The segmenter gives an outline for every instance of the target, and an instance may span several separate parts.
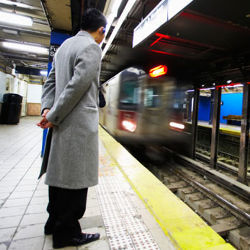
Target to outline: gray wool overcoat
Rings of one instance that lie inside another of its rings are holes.
[[[60,47],[55,54],[52,68],[47,80],[43,87],[42,102],[42,110],[49,107],[50,111],[47,115],[47,119],[54,124],[47,164],[47,170],[45,182],[47,185],[70,189],[80,189],[92,186],[98,184],[98,124],[99,120],[98,101],[98,91],[101,56],[101,50],[99,46],[88,32],[80,31],[77,35],[66,40]]]

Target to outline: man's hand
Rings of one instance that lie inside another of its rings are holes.
[[[44,109],[42,116],[43,117],[41,121],[36,125],[42,128],[42,129],[51,128],[53,127],[53,124],[47,120],[46,116],[47,114],[50,110],[48,109]]]
[[[53,124],[46,119],[46,117],[45,117],[36,125],[38,126],[42,128],[42,129],[51,128],[53,127]]]
[[[42,117],[46,117],[47,113],[51,110],[49,109],[44,109],[42,116]]]

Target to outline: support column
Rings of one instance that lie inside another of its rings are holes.
[[[213,168],[217,167],[216,166],[217,160],[217,156],[218,138],[219,134],[220,118],[220,113],[221,95],[221,89],[220,87],[215,89],[214,98],[213,116],[212,125],[212,130],[211,145],[211,149],[210,166]]]
[[[194,94],[194,103],[192,119],[192,158],[195,159],[196,143],[197,138],[198,120],[198,114],[199,98],[200,92],[198,88],[196,88]]]
[[[212,123],[213,117],[214,101],[214,96],[215,90],[211,90],[211,97],[210,108],[209,121],[209,125],[213,124]]]
[[[48,75],[52,67],[52,63],[53,61],[54,55],[56,51],[59,47],[66,39],[70,37],[70,35],[65,33],[61,33],[53,31],[51,33],[50,43],[49,54],[48,71]],[[45,148],[45,144],[48,130],[46,129],[43,130],[43,134],[42,147],[41,156],[43,156]]]
[[[192,121],[192,115],[191,117],[192,113],[192,102],[193,94],[191,95],[192,94],[188,94],[187,97],[187,121],[190,122]]]
[[[240,146],[239,169],[238,174],[238,181],[243,182],[241,183],[247,184],[247,171],[248,157],[249,137],[249,126],[250,112],[249,108],[250,94],[250,85],[246,83],[244,83],[243,92],[243,101],[242,114],[241,125]]]

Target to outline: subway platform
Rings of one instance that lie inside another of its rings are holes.
[[[168,250],[177,249],[235,249],[228,244],[208,226],[205,222],[183,203],[136,160],[118,143],[100,127],[100,152],[99,185],[89,189],[87,208],[85,215],[80,221],[82,228],[84,232],[99,232],[101,236],[100,240],[78,247],[68,247],[64,249],[94,250],[147,249],[153,250],[158,249]],[[43,229],[48,216],[46,209],[48,198],[48,191],[43,179],[37,180],[40,169],[41,159],[42,130],[35,126],[40,117],[24,117],[18,125],[0,125],[0,250],[14,249],[27,250],[42,250],[53,249],[51,236],[45,236]]]

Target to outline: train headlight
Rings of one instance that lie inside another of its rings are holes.
[[[169,123],[170,127],[183,130],[185,127],[185,125],[180,123],[172,122]]]
[[[123,128],[131,132],[134,132],[136,128],[136,124],[135,124],[132,122],[127,120],[123,120],[122,123]]]

